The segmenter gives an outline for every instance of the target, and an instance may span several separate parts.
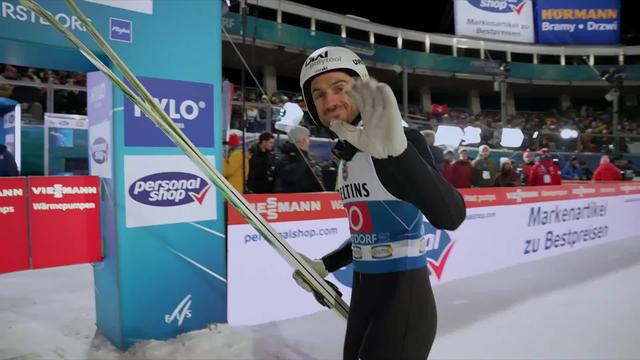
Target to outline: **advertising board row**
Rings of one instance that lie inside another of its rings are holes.
[[[640,184],[627,182],[617,183],[517,188],[465,189],[461,190],[467,206],[467,217],[455,232],[436,229],[423,219],[427,257],[431,283],[436,286],[443,282],[470,277],[512,266],[593,246],[640,235],[640,223],[636,220],[640,210]],[[237,212],[229,207],[229,218],[227,234],[228,254],[228,319],[231,324],[255,324],[307,315],[323,309],[313,297],[301,289],[291,279],[292,269]],[[246,195],[247,199],[296,250],[312,258],[319,258],[338,247],[350,237],[349,221],[337,193]],[[347,301],[350,297],[353,271],[350,265],[331,274],[327,279],[337,285]]]
[[[596,44],[611,45],[618,44],[620,39],[620,29],[621,9],[620,0],[461,0],[455,0],[455,31],[457,35],[503,41],[559,45],[566,44]]]

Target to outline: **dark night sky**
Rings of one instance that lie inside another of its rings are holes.
[[[345,0],[341,1],[293,0],[295,2],[342,14],[350,14],[366,18],[374,22],[397,27],[435,33],[454,34],[453,10],[453,0],[437,0],[391,1],[386,0],[374,1],[353,1]],[[622,13],[621,26],[621,43],[627,45],[640,45],[639,22],[637,15],[639,6],[636,4],[637,0],[621,0]]]

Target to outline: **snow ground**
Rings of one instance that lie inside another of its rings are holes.
[[[640,237],[609,243],[474,277],[434,286],[438,307],[438,333],[430,359],[638,359],[640,352]],[[323,311],[309,316],[255,326],[234,327],[224,324],[211,325],[208,329],[191,332],[167,341],[145,341],[124,352],[112,346],[96,329],[91,265],[73,266],[0,275],[0,359],[261,359],[340,359],[345,324],[331,312]]]

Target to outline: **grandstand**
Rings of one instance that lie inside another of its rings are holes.
[[[288,1],[250,0],[245,23],[238,4],[232,6],[223,18],[223,74],[240,89],[242,65],[238,53],[242,55],[269,97],[274,94],[288,94],[289,99],[299,96],[298,75],[300,65],[311,50],[321,46],[336,45],[351,48],[363,58],[373,77],[389,84],[395,92],[402,112],[411,124],[421,129],[437,129],[439,125],[475,126],[483,129],[483,142],[498,149],[501,127],[522,128],[526,139],[520,148],[538,148],[545,138],[556,151],[606,152],[612,150],[630,153],[640,153],[640,108],[637,103],[640,92],[640,46],[557,46],[526,44],[468,38],[451,35],[420,32],[372,22],[355,16],[339,14]],[[262,127],[251,124],[257,130],[267,128],[267,106],[260,105],[255,95],[248,95],[249,107],[260,109],[256,119],[263,121]],[[257,83],[247,75],[245,93],[255,94]],[[578,138],[564,139],[561,135],[563,129],[577,130]],[[449,110],[445,115],[432,112],[432,106],[446,104]],[[619,91],[619,114],[614,114],[612,95]],[[240,127],[241,114],[235,114],[235,126]],[[236,106],[242,102],[238,91]]]

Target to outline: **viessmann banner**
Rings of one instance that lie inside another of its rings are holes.
[[[102,260],[102,247],[100,233],[100,201],[99,178],[90,176],[44,176],[42,177],[17,177],[0,179],[0,273],[23,270],[84,263],[94,263]]]
[[[529,0],[455,0],[454,9],[456,35],[504,41],[528,43],[534,43],[533,10],[533,3]]]
[[[621,9],[619,0],[537,0],[535,9],[536,21],[536,35],[538,43],[559,45],[568,44],[598,44],[609,45],[618,44],[620,39],[620,23]]]

